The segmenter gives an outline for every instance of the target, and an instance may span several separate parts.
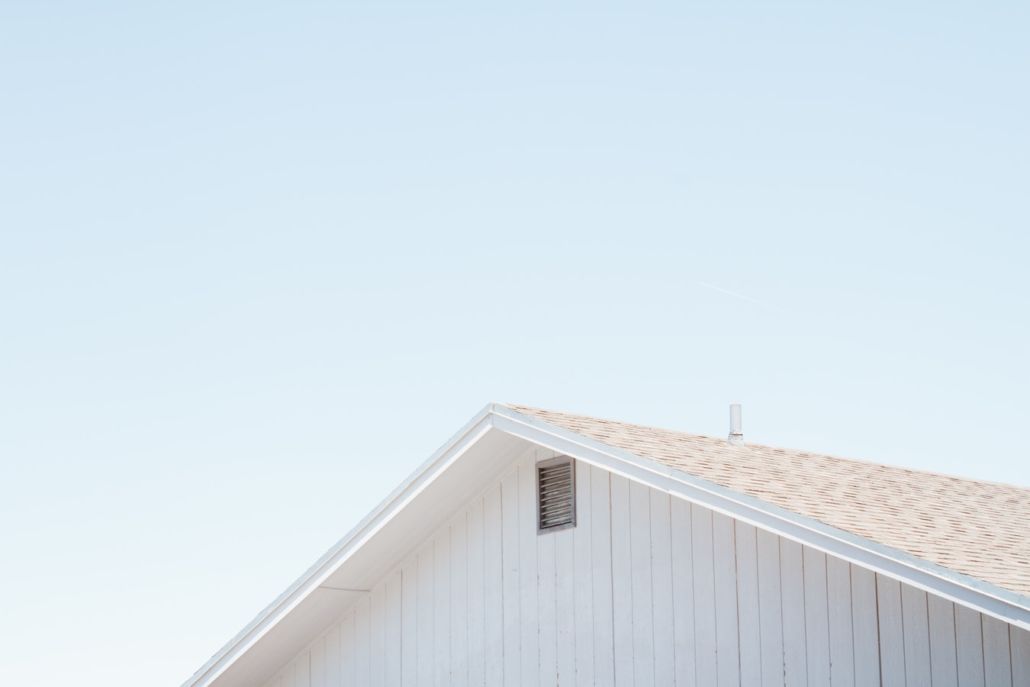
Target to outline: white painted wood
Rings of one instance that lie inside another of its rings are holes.
[[[406,687],[415,687],[417,683],[417,630],[418,616],[417,612],[418,604],[417,590],[418,586],[418,556],[413,556],[405,561],[401,571],[401,683]]]
[[[1012,687],[1012,682],[1009,633],[1009,626],[1001,621],[988,616],[981,616],[982,620],[983,645],[985,677],[985,684],[989,687]]]
[[[784,660],[784,684],[788,687],[807,686],[807,667],[805,622],[806,618],[803,557],[802,546],[792,540],[780,539],[782,621],[784,629],[783,634]],[[817,683],[811,687],[820,687]]]
[[[593,587],[591,549],[591,517],[577,518],[577,524],[573,531],[574,548],[575,612],[576,684],[585,687],[594,686],[593,637],[594,628],[593,607]],[[574,463],[576,499],[577,509],[589,510],[591,492],[590,475],[590,466],[585,463],[578,461]]]
[[[518,472],[517,468],[503,477],[501,483],[502,527],[502,556],[503,566],[502,589],[503,623],[503,678],[506,685],[521,685],[521,655],[520,583],[518,491]]]
[[[327,687],[342,687],[340,648],[340,628],[338,624],[334,624],[325,636],[325,644],[326,682]]]
[[[537,601],[539,625],[537,629],[539,658],[538,682],[541,686],[557,684],[558,674],[557,661],[556,568],[555,534],[549,533],[537,537],[537,574],[538,580]]]
[[[674,604],[672,589],[671,540],[671,525],[670,502],[669,495],[650,489],[650,527],[653,612],[654,662],[654,684],[672,685],[675,681]]]
[[[694,619],[695,633],[695,659],[696,683],[707,687],[717,684],[717,638],[713,552],[713,537],[712,514],[710,510],[691,505],[693,580],[694,585],[693,594],[695,615]]]
[[[984,662],[981,617],[979,613],[960,605],[955,605],[957,658],[957,667],[960,687],[984,687]]]
[[[402,640],[401,619],[403,575],[402,570],[397,570],[388,577],[385,584],[384,659],[384,684],[388,687],[396,687],[401,684],[402,648]]]
[[[419,687],[429,687],[434,684],[435,663],[434,658],[434,646],[435,628],[434,624],[435,602],[434,562],[435,542],[431,542],[418,553],[417,586],[416,597],[417,611],[416,650],[417,650],[416,683]]]
[[[384,687],[385,681],[385,584],[376,584],[371,593],[370,600],[370,654],[369,683],[371,687]]]
[[[873,572],[859,566],[851,565],[852,619],[854,642],[855,683],[857,687],[874,687],[880,684],[879,634],[877,608],[876,578]]]
[[[345,685],[633,685],[872,685],[881,683],[915,685],[1023,685],[1030,670],[1030,642],[1023,631],[868,570],[598,468],[577,462],[577,526],[541,535],[536,532],[535,460],[552,453],[538,451],[524,455],[466,504],[454,504],[455,515],[413,551],[396,551],[399,561],[378,580],[355,580],[353,586],[370,590],[271,679],[264,687],[341,687]]]
[[[752,526],[735,520],[735,529],[737,596],[737,603],[739,623],[739,650],[740,682],[744,685],[762,685],[761,638],[757,549],[757,530]]]
[[[449,606],[450,618],[450,684],[456,687],[465,687],[468,683],[468,592],[467,514],[463,512],[452,521],[450,529],[450,553],[451,557]]]
[[[485,671],[485,607],[484,536],[484,500],[480,498],[473,502],[467,512],[468,532],[467,544],[468,550],[468,645],[469,649],[468,668],[469,684],[474,687],[482,687],[486,684]]]
[[[930,643],[931,683],[934,687],[957,687],[958,683],[956,647],[956,639],[954,603],[931,594],[927,596]]]
[[[881,682],[886,687],[906,685],[905,663],[903,623],[900,583],[884,576],[876,575],[878,609],[881,668]]]
[[[501,520],[502,516],[500,484],[488,490],[484,497],[484,643],[485,683],[492,686],[502,684],[504,675],[504,652],[503,586],[502,527]]]
[[[434,604],[433,623],[433,642],[434,646],[433,661],[433,682],[436,687],[447,687],[450,683],[450,667],[451,663],[450,650],[450,565],[451,561],[450,546],[450,530],[449,525],[434,541],[434,562],[433,585]]]
[[[341,680],[343,687],[354,687],[356,683],[355,654],[356,649],[355,626],[355,613],[351,611],[343,619],[341,623]]]
[[[310,652],[310,670],[311,668],[310,681],[311,687],[326,687],[325,636],[319,638],[311,645]]]
[[[713,564],[715,579],[717,661],[717,679],[719,687],[731,687],[739,684],[739,655],[734,521],[726,515],[715,513],[712,520],[713,536]]]
[[[354,654],[355,666],[355,684],[360,685],[370,685],[370,648],[369,644],[370,636],[370,595],[366,595],[357,602],[355,612],[355,650]]]
[[[1030,684],[1030,632],[1016,627],[1010,627],[1010,643],[1012,651],[1012,671],[1013,685],[1017,687]]]
[[[828,613],[826,555],[809,547],[803,547],[803,565],[805,608],[805,624],[807,679],[810,685],[826,685],[830,683],[830,654]]]
[[[520,623],[520,672],[524,684],[534,684],[539,678],[539,625],[537,592],[539,585],[537,574],[537,535],[535,526],[536,516],[536,453],[532,452],[518,464],[519,561],[520,573],[519,601]]]
[[[756,538],[759,597],[759,620],[761,651],[761,665],[762,685],[784,685],[783,640],[780,567],[779,537],[765,530],[757,530]]]
[[[930,684],[931,679],[930,660],[930,645],[926,593],[907,585],[901,585],[906,681],[907,685],[922,684]]]
[[[542,536],[553,536],[555,548],[556,588],[556,616],[555,620],[556,634],[557,685],[574,685],[576,677],[575,594],[576,581],[575,576],[575,558],[573,530],[567,529]]]
[[[653,607],[651,567],[650,518],[650,489],[639,483],[633,481],[630,485],[630,533],[632,596],[634,679],[637,685],[654,685],[654,664]]]
[[[674,624],[675,683],[679,687],[692,687],[696,684],[695,675],[694,598],[691,509],[690,504],[683,499],[673,498],[670,503],[671,519],[671,550],[672,568]]]
[[[831,556],[826,558],[826,570],[828,610],[830,667],[830,682],[835,687],[850,687],[855,684],[854,647],[850,569],[850,563]]]
[[[615,685],[634,685],[633,630],[632,607],[632,579],[629,481],[624,477],[613,474],[610,479],[612,552],[613,620]]]
[[[599,687],[611,687],[614,683],[614,656],[611,539],[609,472],[592,466],[589,471],[591,486],[589,509],[589,518],[591,529],[591,560],[592,600],[594,624],[593,632],[594,680]],[[587,504],[577,504],[578,508],[585,509]]]

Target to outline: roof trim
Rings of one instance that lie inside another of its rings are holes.
[[[493,426],[492,417],[498,406],[492,403],[480,411],[335,545],[331,548],[184,683],[181,687],[205,687],[210,685],[299,604],[313,592],[356,551],[474,444]]]
[[[488,404],[467,423],[360,522],[195,673],[181,687],[207,687],[215,681],[405,507],[492,428],[583,461],[852,562],[1030,631],[1030,599],[782,508],[704,480],[664,464],[603,443],[527,415],[501,404]]]
[[[1010,591],[857,535],[831,526],[748,495],[721,486],[654,460],[648,459],[519,412],[507,406],[495,406],[493,424],[498,429],[688,500],[893,578],[1030,631],[1030,599]]]

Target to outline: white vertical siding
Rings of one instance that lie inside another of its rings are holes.
[[[762,685],[761,637],[757,548],[757,531],[753,526],[736,521],[735,534],[737,577],[737,603],[739,622],[739,645],[740,683],[748,685]]]
[[[931,685],[935,687],[1030,686],[1030,633],[752,526],[584,464],[576,465],[577,527],[541,535],[536,532],[535,461],[552,455],[541,449],[528,453],[357,601],[354,606],[277,673],[264,687],[571,685],[797,685],[845,687],[875,685]]]
[[[592,538],[592,518],[586,517],[580,520],[573,531],[574,551],[574,577],[576,581],[574,593],[575,613],[575,647],[576,675],[575,684],[588,687],[595,684],[594,676],[593,639],[594,617],[593,613]],[[575,483],[577,504],[585,511],[589,511],[591,493],[590,466],[578,462],[575,466],[576,476]]]

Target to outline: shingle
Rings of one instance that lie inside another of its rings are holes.
[[[723,486],[1016,593],[1030,596],[1030,489],[848,459],[752,444],[732,445],[724,439],[513,405],[511,409]]]

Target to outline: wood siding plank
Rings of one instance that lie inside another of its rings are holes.
[[[450,529],[448,525],[437,536],[434,546],[433,599],[434,608],[433,613],[433,673],[435,687],[447,687],[450,683],[450,565],[451,561],[450,546]]]
[[[935,687],[958,687],[956,647],[956,635],[953,602],[931,594],[927,596],[930,643],[931,683]]]
[[[650,495],[651,559],[653,612],[654,662],[654,684],[673,685],[675,681],[674,609],[672,585],[670,497],[665,493],[651,489]]]
[[[609,472],[597,467],[591,467],[589,472],[591,487],[589,510],[591,530],[591,553],[592,601],[594,618],[593,639],[594,677],[595,683],[601,687],[611,687],[614,683],[614,652],[611,541],[610,498]]]
[[[543,686],[556,685],[558,678],[557,660],[556,579],[556,565],[555,534],[549,533],[537,536],[537,572],[539,583],[537,594],[538,618],[539,684]]]
[[[757,530],[756,540],[759,594],[759,616],[761,651],[761,685],[784,685],[783,634],[781,591],[780,543],[779,537],[765,530]]]
[[[417,651],[416,684],[420,687],[428,687],[434,684],[434,635],[435,631],[434,618],[435,603],[434,562],[434,542],[430,542],[418,555],[417,617],[416,645]]]
[[[388,687],[397,687],[401,684],[402,646],[401,623],[402,589],[403,579],[401,570],[395,570],[387,579],[385,584],[384,659],[384,684]]]
[[[1018,687],[1025,685],[1030,685],[1030,632],[1016,627],[1010,627],[1010,640],[1012,652],[1012,672],[1013,684]]]
[[[468,666],[469,684],[476,687],[484,687],[486,683],[484,654],[485,621],[484,520],[484,502],[482,498],[474,501],[468,512],[468,536],[467,540],[468,554]]]
[[[325,636],[318,638],[311,646],[310,651],[310,666],[311,670],[310,681],[311,687],[326,687]]]
[[[807,547],[803,547],[804,590],[805,596],[805,626],[807,679],[810,685],[828,685],[830,681],[830,661],[826,557],[823,553]]]
[[[418,621],[417,608],[418,564],[417,556],[412,556],[407,559],[402,568],[401,575],[402,579],[401,618],[401,683],[407,687],[415,687],[417,683],[417,626]]]
[[[739,666],[738,621],[734,520],[720,513],[713,513],[712,519],[713,535],[713,559],[715,590],[717,653],[717,678],[719,687],[730,687],[740,683]]]
[[[503,574],[501,493],[499,485],[489,490],[484,497],[484,554],[485,558],[484,571],[484,622],[485,642],[484,647],[485,679],[486,685],[502,685],[504,678],[504,617],[502,578]]]
[[[671,545],[674,622],[675,684],[679,687],[691,687],[695,686],[694,588],[693,577],[691,507],[689,502],[678,498],[672,498],[670,506],[671,514]]]
[[[981,615],[982,622],[985,682],[988,687],[1012,687],[1012,678],[1009,633],[1009,627],[1006,623],[989,616]]]
[[[849,562],[830,556],[826,556],[826,564],[828,611],[829,627],[831,684],[835,687],[852,687],[855,683],[854,646],[852,613],[851,572]]]
[[[802,546],[794,541],[780,538],[782,618],[783,626],[784,661],[784,684],[788,687],[799,687],[807,685],[807,667],[805,617],[806,619],[803,557]],[[814,683],[812,687],[820,687]]]
[[[637,482],[630,482],[630,541],[631,555],[634,679],[637,685],[654,685],[654,651],[650,529],[650,489]]]
[[[343,687],[355,687],[356,682],[355,659],[355,615],[353,611],[346,615],[341,623],[341,679]]]
[[[310,652],[305,649],[296,660],[296,670],[294,683],[296,687],[311,687],[311,659]]]
[[[879,634],[878,625],[876,583],[875,575],[872,571],[855,565],[851,565],[852,621],[853,625],[854,645],[855,681],[856,687],[874,687],[880,684]]]
[[[450,611],[450,684],[456,687],[465,687],[468,683],[468,630],[469,624],[468,599],[468,564],[467,529],[467,513],[463,512],[451,522],[450,533],[451,537],[450,548],[451,561],[450,568],[450,591],[449,595]]]
[[[980,614],[961,605],[955,605],[957,664],[960,687],[984,687],[984,663],[982,630]]]
[[[518,470],[517,468],[501,479],[503,588],[502,592],[504,657],[503,661],[504,681],[506,685],[521,685],[521,652],[520,583]]]
[[[524,684],[532,684],[539,677],[539,629],[537,592],[539,585],[537,574],[537,538],[536,519],[537,507],[535,450],[519,463],[518,504],[520,547],[520,591],[519,595],[521,624],[520,629],[521,634],[520,645],[521,666],[520,670]]]
[[[707,687],[718,684],[717,669],[717,638],[713,545],[712,511],[692,504],[691,509],[692,542],[695,624],[695,659],[696,683]]]
[[[576,675],[575,572],[575,564],[573,530],[566,529],[543,536],[552,536],[555,541],[556,591],[557,685],[575,685]]]
[[[610,479],[611,485],[612,576],[613,591],[614,647],[615,684],[619,687],[634,684],[633,629],[632,610],[632,576],[629,481],[624,477],[613,474]]]
[[[573,533],[575,578],[576,582],[574,593],[575,600],[576,670],[576,684],[583,686],[594,685],[593,638],[594,623],[593,614],[593,589],[591,551],[591,519],[589,515],[589,507],[591,491],[590,478],[590,465],[576,460],[574,464],[575,474],[576,508],[585,510],[584,517],[578,517]]]
[[[339,624],[335,624],[327,633],[325,639],[326,687],[342,687],[341,667],[340,650],[341,652],[340,637],[340,629]]]
[[[367,593],[356,603],[355,616],[355,633],[354,637],[355,649],[354,655],[355,669],[355,684],[364,686],[370,684],[370,598]]]
[[[737,594],[739,645],[740,681],[742,685],[762,685],[761,633],[757,552],[757,531],[755,527],[735,520],[735,531]]]
[[[904,644],[903,619],[901,601],[901,584],[895,580],[876,574],[878,608],[881,667],[881,681],[884,687],[903,686],[906,680]]]
[[[384,583],[379,583],[372,590],[370,600],[370,687],[383,687],[385,683],[385,590]]]
[[[930,684],[931,679],[930,662],[930,644],[926,593],[908,585],[902,584],[901,589],[906,679],[907,685]]]

